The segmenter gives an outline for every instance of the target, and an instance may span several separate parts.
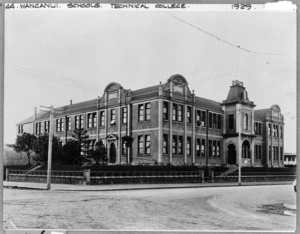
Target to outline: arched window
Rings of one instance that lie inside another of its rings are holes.
[[[248,114],[245,114],[244,119],[244,124],[245,130],[248,130],[249,125],[248,122],[249,122],[248,118]]]

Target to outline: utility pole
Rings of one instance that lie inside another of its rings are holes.
[[[97,131],[96,135],[97,134],[96,140],[97,140],[98,143],[99,141],[99,129],[100,121],[99,123],[100,117],[100,112],[99,114],[100,106],[100,98],[98,95],[97,106],[97,124],[96,125]]]
[[[241,116],[241,108],[240,106],[238,111],[239,115],[239,137],[238,139],[239,143],[238,145],[239,149],[238,147],[239,155],[239,159],[238,174],[238,183],[240,187],[241,185],[241,161],[242,153],[241,138],[241,129],[242,125]]]
[[[51,186],[51,174],[52,156],[52,144],[53,138],[54,126],[53,121],[54,117],[54,113],[61,113],[63,112],[59,111],[59,107],[56,111],[53,106],[49,107],[42,106],[40,107],[45,108],[49,110],[50,110],[49,134],[48,152],[48,159],[47,176],[47,190],[50,190]]]

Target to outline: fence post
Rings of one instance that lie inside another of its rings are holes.
[[[83,185],[90,185],[90,169],[84,169],[83,172]]]
[[[205,183],[205,175],[204,170],[201,170],[201,178],[202,176],[201,180],[202,179],[201,183]]]
[[[9,181],[9,168],[6,168],[6,176],[5,180],[8,181]]]

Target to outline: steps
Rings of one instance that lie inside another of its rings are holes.
[[[223,173],[220,175],[219,174],[220,177],[229,175],[230,174],[236,171],[237,169],[238,171],[238,166],[228,166],[228,170]]]
[[[27,170],[23,175],[29,174],[29,173],[38,169],[42,167],[44,165],[36,165],[32,167]]]

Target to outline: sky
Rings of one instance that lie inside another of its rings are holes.
[[[43,106],[61,106],[69,104],[70,100],[76,103],[101,97],[106,86],[111,82],[118,82],[126,89],[134,90],[166,82],[169,77],[175,74],[182,74],[187,80],[190,88],[198,96],[221,102],[226,99],[232,81],[237,79],[244,82],[250,100],[256,104],[256,109],[268,108],[275,104],[279,105],[285,118],[285,152],[296,152],[296,12],[264,12],[200,11],[108,11],[86,10],[10,10],[5,12],[5,71],[4,144],[14,143],[16,136],[16,124],[33,115],[33,108]]]

